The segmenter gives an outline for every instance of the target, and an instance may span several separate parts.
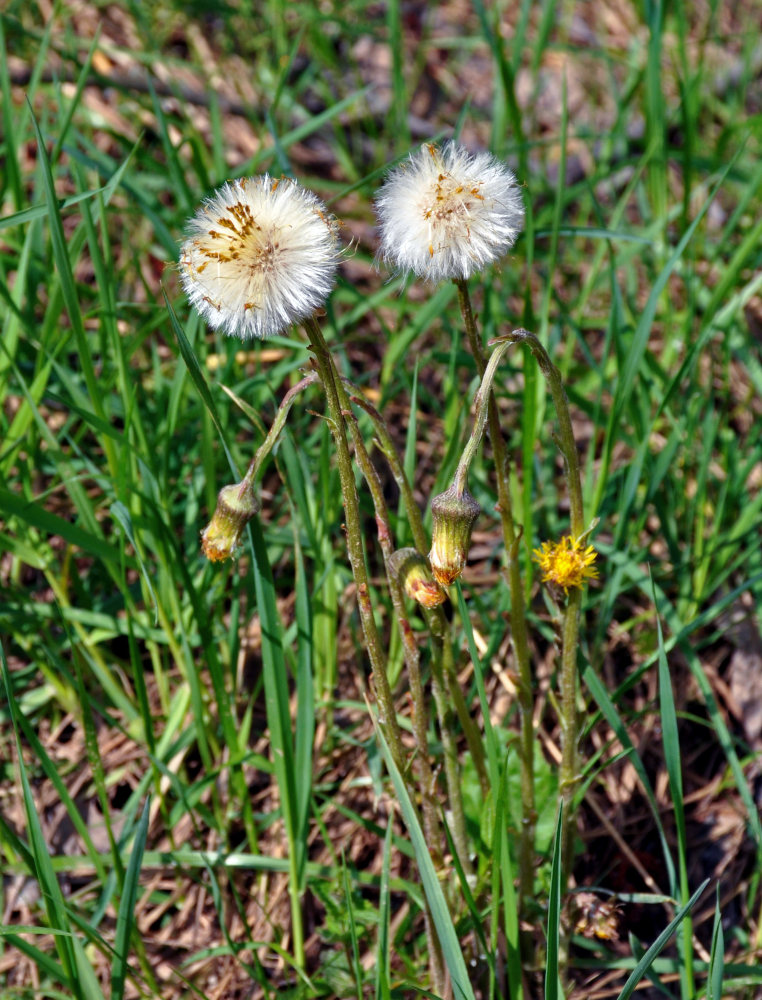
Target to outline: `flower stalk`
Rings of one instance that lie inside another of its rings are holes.
[[[346,426],[339,395],[340,382],[320,327],[314,316],[309,316],[304,323],[319,375],[326,395],[332,432],[337,452],[337,460],[344,507],[348,553],[350,564],[357,589],[357,600],[366,648],[371,664],[373,679],[380,709],[380,720],[394,760],[401,773],[405,772],[403,747],[392,694],[388,681],[386,660],[373,614],[370,598],[369,579],[366,567],[358,499],[346,431]]]
[[[257,450],[248,468],[243,482],[252,485],[256,482],[265,460],[272,451],[282,432],[291,408],[297,396],[306,389],[318,381],[318,373],[310,372],[285,394],[263,443]]]
[[[441,606],[422,610],[432,639],[432,658],[435,663],[441,661],[449,692],[467,741],[469,752],[475,765],[483,795],[487,794],[489,785],[482,737],[476,724],[469,712],[458,681],[449,625]],[[415,548],[423,556],[427,550],[428,542],[422,516],[399,454],[384,419],[357,387],[343,379],[352,394],[351,401],[362,408],[368,415],[373,423],[378,445],[387,460],[391,473],[400,490]],[[455,794],[460,795],[459,783]]]
[[[444,765],[449,804],[453,819],[453,839],[460,863],[467,874],[472,872],[468,847],[468,842],[458,763],[458,756],[451,711],[448,701],[443,656],[444,648],[437,649],[437,641],[432,659],[432,691],[439,719],[444,753]],[[355,449],[369,481],[375,480],[371,490],[376,508],[377,522],[380,510],[383,516],[379,528],[380,540],[390,536],[388,530],[388,514],[380,482],[368,456],[358,430],[352,432]],[[411,693],[414,699],[414,714],[423,730],[419,737],[425,740],[425,709],[416,649],[411,678]],[[406,628],[402,628],[404,649],[406,642],[412,641],[412,634],[405,618]],[[422,788],[424,803],[430,799],[434,781],[432,774],[428,793]],[[412,688],[416,682],[420,686],[418,711],[415,705],[416,694]],[[390,565],[385,553],[386,568],[394,599],[394,587],[391,583]],[[431,614],[439,611],[444,620],[440,607],[428,609]],[[357,427],[351,420],[350,427]],[[382,551],[386,542],[382,540]]]
[[[582,591],[581,584],[569,588],[563,618],[560,684],[561,704],[561,751],[560,788],[564,805],[561,836],[562,885],[568,884],[573,860],[573,843],[576,824],[574,797],[579,778],[577,751],[578,735],[577,698],[578,693],[577,658]],[[559,427],[558,444],[563,456],[570,507],[571,538],[580,542],[586,538],[578,454],[566,395],[559,371],[553,364],[546,350],[535,335],[523,329],[519,329],[493,342],[499,345],[506,343],[524,343],[529,347],[549,387],[556,411]]]
[[[468,339],[482,383],[478,394],[474,431],[456,473],[456,480],[465,475],[484,431],[484,424],[487,420],[495,462],[499,513],[508,562],[506,574],[511,599],[510,622],[518,679],[517,687],[520,721],[519,755],[522,816],[518,851],[519,893],[521,908],[532,893],[533,879],[533,862],[536,816],[534,789],[534,755],[533,686],[529,650],[525,603],[518,556],[521,533],[516,527],[513,517],[510,490],[510,476],[504,439],[501,432],[497,404],[491,387],[495,372],[503,352],[494,351],[490,359],[491,373],[485,389],[485,379],[488,367],[472,308],[467,282],[462,279],[456,279],[459,302]]]
[[[419,650],[405,612],[400,575],[401,564],[400,553],[393,550],[392,539],[387,506],[379,476],[370,458],[354,414],[350,412],[346,416],[357,460],[370,491],[374,506],[379,540],[394,609],[401,638],[412,703],[412,727],[416,745],[416,768],[418,775],[423,829],[436,871],[442,873],[441,829],[435,799],[436,780],[431,767],[428,741],[426,704],[420,666]],[[424,899],[424,916],[427,940],[429,947],[429,963],[433,988],[442,996],[446,988],[447,974],[439,939],[427,899]],[[410,771],[406,768],[400,772],[410,787]]]

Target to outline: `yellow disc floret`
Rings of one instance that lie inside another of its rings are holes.
[[[533,557],[538,563],[542,571],[542,581],[563,589],[567,595],[569,588],[582,588],[586,579],[597,578],[598,572],[594,565],[597,553],[592,545],[585,546],[583,541],[564,535],[558,543],[543,542],[541,548],[533,550]]]

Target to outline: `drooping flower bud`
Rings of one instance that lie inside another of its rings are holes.
[[[481,510],[480,506],[469,492],[464,488],[460,493],[454,484],[446,491],[433,499],[431,505],[433,519],[432,542],[429,558],[433,574],[438,582],[443,586],[450,586],[461,574],[466,562],[470,544],[472,528]]]
[[[408,597],[426,608],[435,608],[446,600],[446,593],[433,578],[431,569],[423,556],[415,548],[409,547],[395,551],[390,558],[390,571],[396,574]]]
[[[241,483],[226,486],[219,492],[215,511],[210,522],[201,534],[201,542],[204,553],[211,561],[222,561],[234,555],[240,544],[243,532],[247,524],[260,508],[260,504],[254,494],[252,484],[245,480]]]

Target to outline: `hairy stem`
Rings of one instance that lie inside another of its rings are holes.
[[[348,415],[347,419],[358,464],[368,485],[374,504],[378,535],[394,610],[397,620],[410,687],[412,702],[412,726],[416,744],[416,762],[420,783],[419,792],[422,804],[424,830],[436,867],[441,869],[440,831],[438,817],[433,798],[434,778],[430,763],[428,742],[427,717],[420,667],[419,650],[405,612],[403,592],[399,579],[390,562],[394,550],[389,522],[388,510],[380,479],[367,451],[354,415]]]
[[[510,619],[512,640],[517,664],[520,723],[519,753],[520,757],[522,819],[518,854],[519,890],[522,908],[526,899],[531,896],[533,883],[533,860],[536,817],[534,791],[534,755],[533,688],[524,597],[518,558],[518,545],[520,538],[513,519],[509,472],[505,443],[500,430],[499,415],[494,394],[490,391],[488,407],[489,433],[495,460],[499,513],[508,563],[506,572],[511,600]],[[459,302],[468,339],[480,377],[484,378],[487,363],[472,308],[466,280],[456,279]]]
[[[562,887],[566,887],[572,871],[576,813],[574,807],[574,797],[579,778],[578,745],[578,684],[577,657],[579,641],[579,623],[582,594],[581,588],[571,588],[563,616],[560,684],[561,704],[561,748],[560,789],[564,805],[561,832]],[[520,329],[503,338],[512,343],[524,343],[529,346],[550,389],[559,423],[558,443],[563,456],[570,506],[570,523],[572,538],[581,539],[585,531],[579,461],[566,395],[560,374],[539,340],[526,330]],[[563,980],[567,978],[569,943],[567,932],[562,935],[560,962]]]
[[[403,775],[406,771],[402,742],[393,699],[387,676],[387,663],[371,606],[368,575],[365,561],[359,504],[339,393],[340,380],[336,377],[331,356],[321,330],[314,316],[304,322],[316,365],[327,399],[331,428],[335,442],[344,509],[349,560],[357,590],[357,598],[365,644],[371,664],[374,685],[380,708],[380,720],[395,763]]]
[[[378,473],[370,458],[354,414],[345,413],[359,467],[368,485],[374,505],[379,540],[391,596],[401,638],[412,702],[412,727],[416,745],[416,768],[418,775],[424,834],[437,872],[441,873],[443,866],[441,831],[434,795],[435,779],[431,766],[429,754],[426,705],[420,668],[419,650],[405,612],[403,593],[398,576],[389,564],[394,550],[389,522],[388,509]],[[429,906],[426,899],[424,913],[429,954],[429,962],[433,989],[442,996],[447,987],[447,973],[437,932]],[[403,777],[410,787],[409,772],[403,771]]]
[[[422,609],[432,639],[433,655],[442,661],[448,681],[451,696],[468,744],[468,748],[475,765],[483,794],[487,795],[489,784],[482,738],[477,726],[470,714],[457,679],[454,654],[447,620],[442,608]],[[377,442],[388,463],[393,476],[399,487],[416,549],[425,557],[429,546],[421,514],[399,455],[383,418],[356,386],[348,384],[352,393],[351,401],[360,406],[371,418],[377,438]]]

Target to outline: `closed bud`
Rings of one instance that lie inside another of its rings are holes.
[[[225,486],[219,493],[215,510],[212,519],[201,535],[202,550],[211,561],[222,561],[234,555],[240,544],[244,529],[253,516],[259,511],[260,505],[253,491],[251,483],[245,480],[241,483]]]
[[[424,557],[415,549],[411,547],[395,551],[390,558],[390,569],[398,578],[408,597],[426,608],[435,608],[446,600],[446,593],[434,579],[430,568]]]
[[[472,528],[481,510],[480,506],[466,489],[460,493],[454,485],[446,491],[433,499],[431,505],[433,520],[432,545],[429,557],[431,568],[436,579],[442,586],[450,586],[461,574],[466,562],[470,544]]]

